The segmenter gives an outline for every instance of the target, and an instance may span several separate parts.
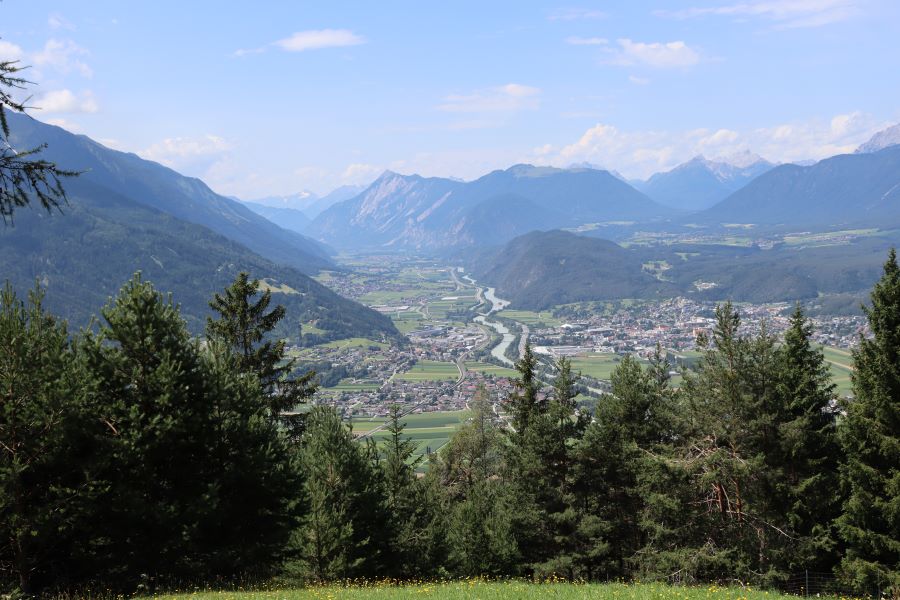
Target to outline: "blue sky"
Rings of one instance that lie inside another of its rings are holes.
[[[712,0],[554,3],[485,1],[475,2],[297,2],[6,0],[0,2],[0,58],[15,58],[32,66],[34,116],[202,178],[219,192],[250,198],[309,189],[320,193],[345,183],[368,183],[383,170],[469,178],[519,162],[564,166],[585,161],[641,178],[702,153],[711,158],[749,149],[773,161],[816,159],[851,150],[873,132],[900,120],[900,6],[895,0]]]

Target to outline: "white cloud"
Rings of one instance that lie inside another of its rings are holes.
[[[633,75],[629,75],[628,79],[632,83],[636,85],[647,85],[651,82],[650,79]]]
[[[285,51],[296,52],[326,48],[353,46],[365,43],[365,39],[349,30],[343,29],[325,29],[321,30],[310,30],[298,32],[287,38],[273,42]]]
[[[527,160],[558,166],[581,162],[609,165],[631,177],[645,178],[656,172],[667,170],[699,154],[712,158],[733,154],[747,150],[755,152],[772,161],[787,162],[811,159],[817,160],[852,151],[877,131],[889,125],[859,111],[834,116],[828,119],[814,119],[743,130],[721,128],[713,130],[703,128],[682,131],[649,130],[623,131],[610,124],[600,123],[590,128],[571,144],[557,147],[546,145],[533,149]]]
[[[610,42],[605,38],[595,37],[591,37],[585,38],[583,37],[573,36],[566,39],[566,43],[573,45],[584,45],[591,46],[602,45],[606,45]]]
[[[654,15],[682,20],[707,16],[725,16],[737,19],[760,18],[773,22],[777,28],[798,28],[817,27],[842,21],[860,14],[859,0],[768,0],[753,2],[743,2],[712,7],[694,7],[675,11],[663,10],[655,11]]]
[[[445,112],[462,113],[507,112],[513,112],[521,110],[532,110],[538,108],[540,103],[539,96],[542,91],[538,88],[514,83],[504,85],[481,90],[465,95],[455,95],[447,96],[437,109]]]
[[[374,165],[362,163],[355,163],[347,166],[341,175],[341,180],[344,184],[351,185],[358,185],[370,183],[384,171],[384,168]]]
[[[610,50],[610,57],[604,63],[622,66],[644,66],[656,68],[685,68],[697,64],[700,60],[700,54],[682,41],[643,43],[634,41],[624,38],[617,40],[619,48],[615,50]]]
[[[97,102],[93,94],[90,90],[86,90],[77,95],[68,89],[61,89],[48,92],[33,102],[34,107],[41,110],[43,114],[52,113],[96,113],[99,109]]]
[[[548,19],[552,21],[569,21],[606,18],[607,14],[603,11],[592,9],[568,8],[570,9],[565,9],[559,10],[549,15]]]
[[[51,29],[56,29],[75,30],[75,26],[61,14],[57,12],[49,14],[48,20],[48,24]]]
[[[17,45],[7,41],[0,39],[0,61],[12,61],[21,60],[24,55],[23,49]]]
[[[88,55],[88,51],[70,40],[49,39],[45,44],[43,49],[29,58],[38,67],[50,67],[64,74],[74,71],[85,77],[91,77],[93,73],[90,67],[77,57]]]
[[[232,149],[232,144],[225,139],[219,136],[209,134],[197,137],[179,137],[167,138],[152,145],[139,153],[142,157],[170,166],[185,166],[200,162],[208,162],[209,157],[218,157]]]
[[[77,124],[62,118],[52,118],[44,120],[47,124],[54,125],[62,128],[70,132],[75,133],[82,133],[82,128]]]
[[[285,51],[296,52],[328,48],[345,47],[360,45],[367,43],[365,38],[347,29],[325,29],[321,30],[309,30],[296,32],[291,36],[260,47],[240,49],[236,50],[232,55],[238,57],[264,53],[270,46],[276,46]]]

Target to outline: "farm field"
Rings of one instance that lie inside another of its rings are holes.
[[[395,375],[396,379],[411,381],[429,381],[456,380],[459,376],[459,371],[456,364],[448,362],[430,361],[424,360],[418,362],[413,368],[406,372]]]
[[[612,372],[621,361],[623,357],[617,354],[611,353],[591,353],[571,357],[571,363],[572,371],[587,376],[602,380],[608,380]]]
[[[470,417],[470,412],[466,410],[460,411],[444,411],[408,414],[403,420],[406,426],[404,430],[404,437],[417,441],[416,455],[426,455],[430,452],[435,452],[449,441],[450,436]],[[385,419],[376,417],[369,419],[359,418],[352,420],[353,433],[362,434],[370,432],[384,425]],[[384,430],[379,430],[370,435],[377,443],[385,440],[389,434]]]
[[[551,598],[561,600],[664,600],[672,597],[681,600],[786,600],[797,597],[743,587],[720,587],[713,585],[701,587],[685,587],[660,584],[600,584],[556,583],[538,584],[519,581],[487,582],[476,580],[463,580],[458,582],[422,583],[411,585],[393,585],[380,583],[322,586],[293,589],[269,589],[253,592],[205,592],[154,597],[160,600],[315,600],[330,598],[345,600],[402,600],[426,597],[438,600],[467,600],[474,598],[485,600],[523,600]]]
[[[825,346],[823,351],[826,361],[828,361],[832,375],[832,380],[836,384],[838,393],[843,396],[851,393],[852,389],[851,382],[852,366],[853,362],[852,355],[849,350],[830,347]]]
[[[363,347],[376,346],[380,349],[385,349],[389,347],[388,344],[365,338],[359,338],[357,337],[333,341],[322,345],[323,347],[330,348],[336,348]]]
[[[541,325],[552,327],[560,326],[563,322],[554,317],[550,311],[544,311],[538,312],[523,310],[511,310],[505,309],[497,314],[497,316],[514,320],[530,326],[537,325]]]
[[[518,376],[518,372],[513,369],[492,364],[476,362],[466,362],[465,364],[467,371],[479,372],[488,375],[493,375],[497,377],[508,377],[512,378]]]

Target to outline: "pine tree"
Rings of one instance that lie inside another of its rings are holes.
[[[841,481],[848,496],[837,524],[847,549],[839,569],[843,579],[862,593],[874,593],[892,588],[895,595],[900,594],[900,268],[897,263],[896,252],[892,249],[884,266],[882,276],[871,293],[871,306],[864,309],[872,334],[872,338],[861,338],[859,348],[853,352],[855,369],[852,378],[854,398],[845,404],[846,415],[839,423],[839,438],[845,458],[841,467]]]
[[[257,300],[253,300],[260,290],[260,280],[250,280],[247,272],[240,272],[223,294],[216,293],[209,306],[219,315],[217,319],[207,318],[207,337],[231,348],[238,360],[238,367],[241,372],[256,374],[263,389],[270,400],[270,407],[273,418],[307,400],[315,393],[314,373],[310,372],[299,378],[288,379],[295,366],[295,361],[287,359],[284,340],[274,340],[268,339],[272,331],[285,316],[285,308],[279,305],[268,311],[272,297],[270,290],[264,290]]]
[[[513,416],[512,425],[513,430],[520,435],[524,435],[534,415],[543,412],[545,405],[537,399],[540,386],[540,382],[537,377],[537,360],[530,343],[526,343],[523,355],[520,360],[516,362],[515,367],[519,374],[516,384],[516,390],[508,400],[507,403]]]
[[[35,200],[49,213],[68,201],[62,183],[63,178],[77,176],[79,173],[58,168],[54,163],[36,157],[46,148],[46,144],[28,149],[15,149],[9,141],[11,134],[6,111],[24,114],[28,107],[17,98],[31,83],[21,75],[27,67],[22,66],[15,60],[0,60],[0,216],[7,224],[17,208],[28,206]]]
[[[74,506],[76,493],[82,495],[81,501],[90,501],[90,491],[83,475],[88,468],[77,464],[78,451],[72,436],[86,423],[80,408],[87,387],[76,364],[65,325],[43,311],[41,290],[30,292],[27,304],[19,300],[8,282],[0,295],[0,591],[9,585],[23,595],[30,595],[55,582],[51,574],[65,569],[65,549],[72,541],[72,520],[78,513]]]
[[[836,434],[835,388],[823,352],[812,344],[812,326],[798,302],[782,345],[777,351],[777,362],[780,367],[771,434],[775,439],[767,445],[766,462],[767,481],[773,482],[768,489],[771,518],[790,534],[791,540],[782,539],[783,556],[774,558],[779,563],[775,566],[791,572],[807,569],[828,572],[835,564],[835,537],[832,523],[839,511],[841,503],[837,474],[837,469],[840,452]]]
[[[92,391],[94,408],[103,422],[108,423],[109,435],[99,441],[96,457],[100,476],[107,484],[107,491],[99,503],[93,537],[97,572],[109,573],[114,585],[126,586],[141,574],[178,579],[198,575],[203,524],[216,516],[215,477],[210,471],[217,467],[210,450],[216,447],[215,401],[207,386],[199,344],[191,339],[177,306],[136,275],[102,311],[104,322],[97,335],[89,335],[82,344],[86,365],[96,383]]]
[[[297,543],[301,558],[301,572],[318,581],[352,578],[360,576],[375,577],[386,575],[390,565],[390,519],[384,504],[384,490],[379,476],[368,457],[365,449],[356,442],[332,407],[316,406],[310,411],[302,441],[301,464],[305,476],[304,489],[309,509],[297,534]]]

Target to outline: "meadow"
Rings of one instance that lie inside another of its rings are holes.
[[[417,362],[409,371],[395,375],[396,379],[411,381],[431,381],[454,380],[459,379],[459,370],[455,363],[424,360]]]
[[[441,411],[409,414],[403,418],[403,422],[406,426],[404,430],[404,437],[417,442],[416,456],[423,456],[436,451],[448,442],[451,436],[472,414],[466,410],[459,411]],[[378,443],[384,441],[390,435],[385,429],[374,431],[385,424],[386,419],[378,417],[371,418],[355,418],[352,422],[353,431],[357,434],[367,434]]]
[[[291,589],[268,589],[250,592],[198,592],[154,597],[160,600],[388,600],[402,600],[427,597],[437,600],[519,600],[540,599],[579,600],[584,599],[607,600],[785,600],[798,597],[747,587],[720,587],[715,585],[692,587],[673,586],[662,584],[632,584],[532,583],[520,581],[488,582],[477,580],[463,580],[454,582],[424,583],[401,585],[382,583],[331,585]]]

